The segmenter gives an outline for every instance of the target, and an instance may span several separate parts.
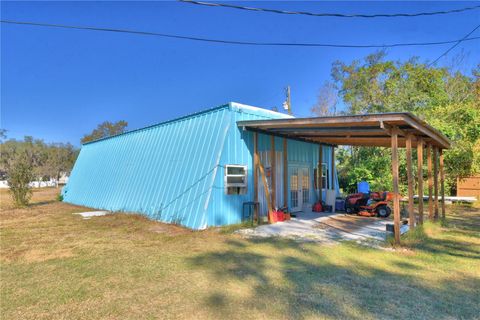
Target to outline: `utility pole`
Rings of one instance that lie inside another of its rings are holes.
[[[290,86],[288,85],[285,89],[286,100],[285,101],[283,104],[284,109],[287,110],[288,114],[292,116],[291,103]]]

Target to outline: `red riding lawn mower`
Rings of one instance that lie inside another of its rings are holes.
[[[370,217],[377,216],[383,218],[387,218],[391,213],[391,209],[388,205],[388,201],[393,199],[393,194],[388,192],[371,192],[367,193],[358,193],[352,194],[347,197],[345,201],[345,209],[346,213],[351,214],[357,214],[361,216],[365,216]]]

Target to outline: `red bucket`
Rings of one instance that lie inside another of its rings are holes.
[[[317,202],[313,205],[312,210],[314,212],[322,212],[323,210],[321,202]]]
[[[284,221],[285,221],[285,215],[283,211],[272,211],[270,215],[271,219],[271,223],[279,222]]]

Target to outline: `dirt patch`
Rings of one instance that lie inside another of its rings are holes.
[[[353,215],[345,216],[337,215],[337,216],[329,218],[324,224],[320,224],[315,227],[322,228],[332,227],[347,232],[354,232],[362,228],[371,228],[378,231],[378,228],[372,228],[372,223],[379,221],[384,221],[384,219],[380,219],[371,217],[369,218],[365,217],[351,216]]]

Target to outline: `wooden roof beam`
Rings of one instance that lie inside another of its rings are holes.
[[[391,125],[382,121],[380,121],[380,128],[383,130],[390,136],[395,132],[398,135],[404,136],[405,137],[409,134],[404,131],[397,126],[395,125]]]
[[[410,113],[386,113],[382,114],[375,114],[344,116],[340,116],[313,118],[298,118],[278,119],[238,121],[238,126],[246,128],[253,131],[255,129],[265,132],[270,132],[265,134],[272,134],[294,139],[296,138],[301,140],[299,131],[312,131],[345,130],[353,128],[358,130],[370,128],[374,126],[380,129],[385,129],[386,133],[391,133],[390,129],[394,127],[398,127],[397,135],[401,135],[405,137],[410,134],[421,137],[427,137],[432,140],[431,144],[441,148],[449,148],[450,142],[442,133],[430,126],[422,120]],[[352,138],[353,134],[345,133],[345,137]],[[375,134],[371,132],[372,139],[375,139]],[[291,134],[285,132],[288,131],[295,132]],[[320,134],[311,136],[316,136],[320,137]],[[279,131],[275,133],[269,131]],[[321,141],[328,141],[324,139]]]
[[[294,135],[284,134],[278,132],[267,130],[265,130],[253,127],[249,127],[245,126],[244,129],[247,130],[271,136],[273,136],[290,139],[291,140],[301,141],[303,142],[319,144],[319,142],[313,141],[312,139],[302,138],[298,136]],[[328,146],[332,146],[332,144],[326,143],[320,143],[322,144]]]
[[[341,136],[354,135],[370,135],[381,136],[385,135],[385,131],[380,129],[372,130],[334,130],[330,131],[326,130],[322,130],[316,131],[317,130],[301,131],[290,131],[276,130],[272,129],[268,131],[271,131],[286,134],[306,136],[320,136],[337,135]]]
[[[326,143],[338,145],[366,146],[372,146],[391,147],[391,140],[389,136],[385,138],[379,138],[375,139],[369,138],[315,138],[311,140],[320,143]],[[406,146],[406,139],[398,137],[398,144],[401,148]],[[412,140],[412,145],[416,146],[416,142]]]

